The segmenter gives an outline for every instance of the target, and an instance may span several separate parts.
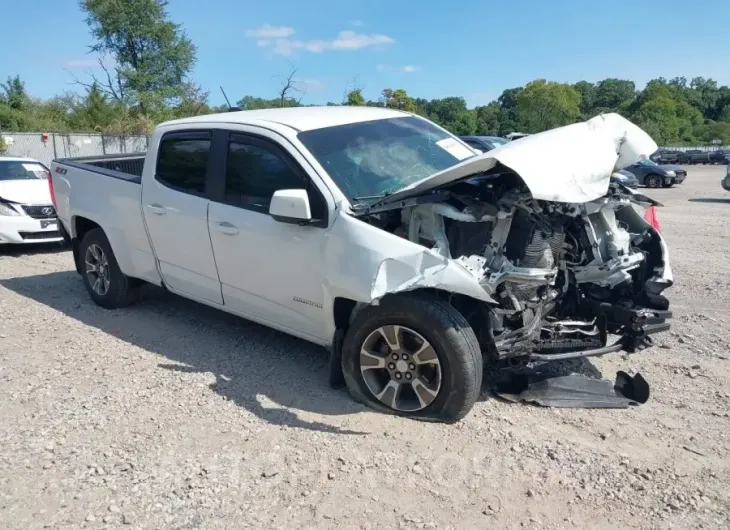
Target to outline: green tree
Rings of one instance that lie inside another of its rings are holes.
[[[285,98],[282,100],[279,98],[266,99],[248,95],[237,101],[236,105],[244,110],[250,110],[274,108],[287,107],[295,107],[302,106],[298,100],[293,98]]]
[[[634,117],[634,121],[641,127],[659,144],[665,145],[678,142],[679,138],[679,130],[680,124],[677,115],[677,103],[670,96],[660,93],[656,95],[648,98],[642,103]]]
[[[556,127],[573,123],[579,119],[581,98],[580,93],[574,88],[568,84],[554,83],[541,79],[530,82],[516,97],[516,109],[519,122],[523,125],[527,132],[535,133]]]
[[[91,51],[107,56],[116,64],[111,71],[100,61],[106,75],[103,80],[92,78],[100,89],[119,103],[137,107],[140,112],[153,112],[171,104],[177,104],[185,94],[189,83],[187,78],[196,61],[196,48],[179,25],[169,20],[166,10],[167,0],[80,0],[80,7],[87,17],[86,21],[96,42],[91,47]]]
[[[393,89],[387,88],[382,91],[382,99],[384,107],[392,108],[408,112],[414,112],[416,108],[414,99],[408,95],[406,89]]]
[[[74,130],[85,131],[96,131],[101,130],[106,127],[115,119],[117,114],[120,110],[119,105],[115,105],[110,103],[107,96],[100,90],[97,84],[93,84],[87,91],[86,97],[81,102],[71,101],[70,106],[72,110],[69,118],[71,126]]]
[[[427,117],[445,128],[455,134],[462,135],[471,135],[475,133],[477,129],[477,116],[475,111],[467,109],[467,105],[465,99],[461,97],[449,97],[441,99],[435,99],[430,101],[420,100],[415,100],[417,111],[421,112]]]
[[[573,88],[581,94],[581,103],[580,108],[583,119],[589,119],[595,115],[596,86],[592,83],[585,81],[580,81],[572,86]]]
[[[719,122],[709,120],[705,128],[703,140],[707,143],[709,143],[716,139],[720,139],[723,145],[730,145],[730,122],[721,121]]]
[[[497,102],[492,102],[485,106],[480,106],[475,108],[476,116],[476,125],[477,133],[488,135],[498,135],[503,133],[502,122],[503,124],[504,112]],[[507,131],[503,134],[506,134],[511,131]]]
[[[522,128],[517,115],[517,98],[524,89],[523,87],[516,87],[504,90],[497,100],[504,112],[503,113],[501,124],[501,133],[506,134],[517,131]]]
[[[22,110],[28,105],[29,99],[25,87],[25,83],[16,75],[15,77],[9,76],[6,83],[0,83],[0,88],[2,88],[3,92],[0,96],[0,102],[4,103],[12,109],[17,110]]]
[[[636,90],[635,83],[632,81],[613,78],[609,78],[601,81],[596,85],[594,104],[594,109],[596,113],[607,112],[614,112],[633,101],[636,95]]]
[[[349,91],[346,96],[346,100],[344,104],[350,106],[365,106],[366,102],[365,98],[362,94],[362,90],[360,88],[356,88]]]

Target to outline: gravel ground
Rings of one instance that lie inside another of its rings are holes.
[[[675,312],[674,330],[656,337],[660,346],[640,355],[597,358],[581,368],[612,378],[618,369],[642,373],[653,387],[649,403],[626,410],[549,409],[498,401],[485,392],[469,416],[457,425],[426,424],[373,413],[328,386],[327,358],[321,348],[149,288],[142,303],[113,313],[93,305],[72,268],[70,252],[47,249],[0,249],[0,528],[220,528],[243,527],[266,528],[569,528],[727,528],[730,523],[730,343],[726,330],[730,324],[729,195],[718,185],[724,168],[692,166],[683,186],[649,192],[666,205],[658,214],[671,249],[676,283],[670,294]]]

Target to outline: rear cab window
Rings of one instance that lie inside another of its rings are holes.
[[[163,136],[159,145],[155,179],[174,190],[197,195],[205,195],[212,140],[211,132],[207,131],[171,132]]]

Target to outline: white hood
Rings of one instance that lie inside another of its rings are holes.
[[[557,128],[513,141],[421,180],[388,196],[382,203],[389,203],[492,169],[499,162],[519,174],[535,198],[548,201],[570,203],[582,203],[594,200],[606,194],[613,173],[649,156],[657,150],[658,146],[646,132],[618,114],[612,113],[598,116],[588,121]]]
[[[19,180],[0,180],[0,198],[8,201],[30,205],[51,205],[51,199],[48,181],[44,179],[21,179]]]

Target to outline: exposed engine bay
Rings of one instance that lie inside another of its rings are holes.
[[[535,200],[521,177],[502,165],[488,172],[452,183],[412,200],[360,213],[362,219],[387,231],[429,248],[464,267],[495,302],[490,304],[472,300],[453,300],[469,318],[485,354],[497,359],[525,359],[543,361],[598,355],[622,350],[632,352],[651,345],[650,334],[669,329],[669,301],[660,293],[672,284],[671,273],[665,275],[667,249],[659,233],[644,220],[642,211],[652,201],[612,181],[604,197],[581,204]],[[615,343],[608,345],[609,334],[620,336]]]

